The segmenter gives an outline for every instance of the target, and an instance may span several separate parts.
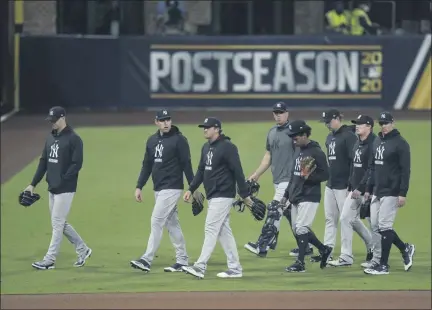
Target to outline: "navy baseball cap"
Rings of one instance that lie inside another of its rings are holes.
[[[387,111],[380,113],[378,120],[379,124],[386,124],[394,122],[394,119],[390,112],[385,112]]]
[[[164,109],[161,110],[156,113],[156,119],[157,121],[161,121],[166,120],[171,118],[171,116],[168,110]]]
[[[54,123],[59,119],[66,116],[66,112],[64,108],[60,106],[53,106],[49,111],[49,113],[46,119],[47,120],[53,123]]]
[[[289,138],[290,137],[293,137],[304,133],[312,129],[311,128],[311,127],[307,125],[305,121],[303,120],[296,120],[292,122],[288,125],[289,132],[288,133]]]
[[[358,125],[367,124],[365,125],[370,125],[372,127],[374,126],[374,122],[372,118],[366,115],[359,115],[356,120],[351,120],[351,123]]]
[[[277,103],[273,105],[273,112],[282,112],[282,113],[287,111],[287,108],[285,103],[283,102],[277,102]]]
[[[209,128],[213,127],[218,128],[222,128],[221,123],[217,118],[211,117],[209,117],[204,120],[203,124],[198,125],[198,127],[203,128]]]
[[[328,123],[333,119],[338,118],[336,117],[341,117],[342,115],[340,111],[336,109],[331,109],[322,113],[322,117],[320,121],[321,122]]]

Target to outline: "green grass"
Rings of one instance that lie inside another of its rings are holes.
[[[139,257],[145,249],[149,233],[150,219],[154,201],[150,182],[144,189],[145,202],[141,204],[135,203],[133,196],[135,184],[139,171],[147,135],[155,131],[154,127],[79,128],[85,144],[85,160],[76,197],[68,220],[95,251],[85,268],[72,268],[75,257],[74,250],[65,237],[55,270],[37,271],[32,269],[31,263],[42,258],[50,242],[51,230],[45,181],[41,183],[36,191],[42,195],[42,200],[30,208],[20,207],[17,202],[18,193],[29,183],[37,165],[37,159],[2,187],[1,206],[1,288],[2,294],[33,293],[165,291],[280,290],[431,290],[431,266],[431,215],[430,207],[431,169],[430,165],[431,137],[430,122],[401,122],[397,125],[411,145],[412,155],[412,178],[406,206],[398,212],[395,227],[402,239],[416,244],[415,265],[409,273],[404,272],[400,255],[394,246],[390,258],[391,272],[390,276],[376,277],[364,275],[359,265],[364,260],[364,246],[357,235],[354,240],[355,266],[344,269],[330,269],[320,270],[317,264],[307,263],[307,274],[288,274],[283,270],[292,260],[288,255],[289,250],[295,246],[287,221],[282,222],[280,242],[276,251],[270,253],[267,259],[261,259],[246,252],[242,247],[245,243],[256,239],[263,223],[254,222],[250,214],[232,211],[232,225],[244,271],[244,278],[229,280],[217,279],[215,274],[226,269],[226,257],[218,244],[209,262],[206,278],[200,282],[185,274],[165,274],[161,268],[174,263],[174,253],[166,231],[150,273],[146,274],[130,268],[129,261]],[[225,124],[225,131],[239,147],[245,174],[249,175],[259,164],[264,151],[266,133],[272,123],[255,123],[251,124]],[[204,213],[197,217],[192,216],[190,206],[180,202],[179,208],[180,220],[185,235],[191,264],[199,257],[204,236]],[[180,128],[189,139],[195,171],[201,146],[205,141],[202,136],[202,131],[195,126],[180,125]],[[268,202],[274,193],[269,171],[260,180],[261,187],[260,198]],[[319,238],[323,238],[324,228],[323,208],[321,204],[313,226]],[[321,124],[312,122],[314,127],[313,136],[322,146],[327,131]],[[339,230],[336,253],[340,251]]]

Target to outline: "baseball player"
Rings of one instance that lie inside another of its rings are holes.
[[[320,268],[324,268],[332,251],[332,248],[323,244],[316,238],[315,234],[310,230],[315,217],[317,209],[321,199],[321,183],[327,180],[329,175],[327,161],[324,153],[318,143],[310,139],[311,129],[303,120],[296,120],[289,124],[289,135],[300,149],[295,159],[291,181],[284,193],[285,194],[280,204],[285,205],[288,199],[290,205],[293,230],[296,233],[299,252],[297,259],[292,265],[286,268],[286,272],[305,272],[305,265],[304,258],[309,242],[319,249],[321,260]],[[309,161],[309,165],[304,165],[303,161]]]
[[[49,200],[49,208],[51,217],[52,231],[51,241],[47,252],[43,259],[32,264],[34,268],[42,270],[54,269],[56,258],[60,250],[63,234],[74,245],[78,258],[74,265],[76,267],[82,267],[91,255],[92,251],[83,240],[73,227],[66,221],[77,189],[78,176],[83,164],[83,142],[79,135],[66,122],[66,110],[58,105],[50,109],[47,119],[52,125],[52,129],[51,134],[47,137],[39,162],[36,172],[31,183],[24,191],[29,191],[32,193],[46,173],[46,180],[48,184]]]
[[[267,135],[266,147],[266,151],[259,167],[248,179],[258,181],[262,174],[270,167],[272,174],[275,192],[272,200],[279,202],[282,198],[291,176],[291,172],[293,159],[296,148],[291,138],[287,135],[289,121],[288,119],[289,115],[285,102],[278,102],[273,107],[273,116],[277,124],[271,128]],[[275,250],[280,227],[280,217],[283,211],[279,209],[280,213],[279,219],[274,221],[276,234],[263,231],[256,242],[249,242],[244,245],[245,249],[264,258],[270,248]],[[290,251],[290,256],[298,256],[298,249],[296,248]],[[313,255],[312,247],[308,247],[305,255]],[[267,214],[273,214],[271,211]],[[292,218],[287,217],[289,221]],[[273,204],[278,206],[278,203]]]
[[[344,266],[351,266],[353,263],[352,242],[354,230],[362,239],[366,246],[367,252],[366,261],[372,260],[372,245],[373,247],[371,232],[360,219],[360,206],[363,200],[363,196],[366,191],[371,192],[366,187],[367,178],[368,174],[366,173],[370,162],[373,158],[373,146],[376,136],[373,132],[374,122],[372,118],[366,115],[359,115],[356,119],[351,121],[356,127],[356,132],[359,138],[354,147],[353,152],[353,159],[349,181],[349,193],[345,200],[340,219],[341,231],[341,253],[339,258],[328,263],[331,266],[337,267]]]
[[[329,178],[326,185],[324,195],[324,207],[326,223],[325,225],[324,244],[329,246],[334,249],[336,242],[336,235],[339,220],[348,191],[348,182],[352,160],[352,151],[357,138],[351,127],[342,124],[342,114],[337,109],[330,109],[329,111],[323,112],[321,121],[325,123],[330,132],[326,139],[327,157],[329,165]],[[318,262],[322,260],[319,256],[314,256],[310,258],[312,262]]]
[[[405,205],[407,193],[409,188],[410,174],[411,164],[410,147],[407,141],[403,138],[398,130],[394,128],[394,117],[388,112],[382,112],[379,117],[379,124],[381,128],[374,151],[374,159],[371,163],[369,171],[369,176],[367,184],[367,188],[373,186],[372,198],[370,207],[374,246],[373,259],[364,271],[366,274],[377,275],[384,275],[389,274],[388,260],[392,244],[395,244],[401,253],[405,271],[409,271],[413,264],[413,258],[415,251],[415,246],[412,244],[404,243],[393,229],[393,224],[396,217],[397,210]],[[365,192],[365,198],[369,197],[369,192]]]
[[[208,261],[216,245],[218,239],[227,257],[228,270],[217,274],[219,278],[238,278],[242,277],[242,267],[240,262],[235,239],[230,226],[230,213],[236,194],[236,184],[237,184],[239,196],[244,199],[245,203],[251,204],[251,199],[249,196],[249,189],[246,182],[236,145],[231,142],[229,137],[222,133],[222,124],[218,119],[210,117],[197,127],[204,128],[204,137],[209,141],[203,145],[199,165],[195,177],[183,197],[185,201],[189,201],[195,190],[203,183],[208,201],[208,209],[205,224],[205,236],[201,254],[193,266],[184,266],[183,271],[200,279],[204,278]]]
[[[155,124],[158,128],[157,132],[152,135],[147,139],[144,157],[135,192],[135,198],[138,203],[143,201],[142,190],[151,175],[152,177],[155,203],[151,218],[151,230],[146,250],[140,259],[130,261],[131,267],[147,272],[150,271],[152,262],[161,242],[164,227],[168,228],[167,229],[176,254],[176,263],[169,267],[164,268],[164,272],[181,272],[183,266],[188,265],[188,256],[186,250],[185,239],[179,222],[177,204],[184,188],[183,173],[186,177],[188,184],[192,183],[193,175],[189,145],[186,137],[180,132],[179,128],[173,125],[169,110],[164,109],[157,112],[155,120]]]

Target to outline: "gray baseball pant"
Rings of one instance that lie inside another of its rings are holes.
[[[353,263],[352,243],[353,237],[353,231],[355,231],[363,240],[368,250],[373,247],[371,231],[364,225],[360,218],[360,206],[362,202],[362,196],[356,199],[352,198],[352,192],[349,192],[344,204],[340,220],[341,228],[341,253],[340,257],[349,263]]]
[[[317,210],[319,203],[311,202],[302,202],[296,205],[293,204],[291,207],[292,227],[294,232],[298,235],[300,235],[309,233],[311,227],[313,223]]]
[[[155,199],[155,204],[151,218],[151,230],[146,251],[141,258],[145,260],[150,264],[151,264],[162,240],[164,226],[167,228],[171,242],[175,250],[176,256],[176,262],[183,265],[188,265],[188,256],[186,250],[186,245],[184,236],[179,222],[177,204],[183,190],[171,189],[157,191],[154,193]]]
[[[52,235],[50,244],[47,252],[43,260],[49,262],[55,262],[57,256],[60,250],[61,243],[64,234],[69,241],[69,242],[75,246],[75,249],[78,256],[84,255],[88,248],[80,236],[76,231],[66,220],[70,211],[70,210],[75,193],[74,192],[58,194],[53,194],[49,191],[49,209],[51,218],[52,230]]]
[[[324,195],[324,204],[325,218],[326,222],[325,225],[324,240],[324,244],[333,248],[334,249],[336,242],[338,224],[347,195],[347,189],[343,189],[339,190],[335,189],[330,189],[326,185]]]
[[[198,259],[195,263],[194,266],[205,272],[207,268],[207,263],[216,245],[218,239],[227,257],[227,261],[228,269],[238,273],[242,273],[242,267],[240,263],[236,242],[230,225],[230,212],[232,208],[233,198],[213,198],[208,201],[208,209],[205,222],[205,234],[204,241],[200,257]]]
[[[372,239],[374,249],[373,254],[373,261],[379,263],[381,256],[381,236],[380,231],[393,230],[393,226],[396,216],[398,208],[398,197],[392,196],[387,196],[380,198],[373,196],[372,197],[370,209],[371,213]]]

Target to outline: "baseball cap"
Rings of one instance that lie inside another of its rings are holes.
[[[66,112],[64,108],[60,106],[55,106],[51,108],[50,107],[49,113],[46,119],[47,120],[53,123],[54,123],[59,119],[66,116]]]
[[[372,118],[366,115],[359,115],[356,120],[351,120],[351,123],[359,125],[366,124],[371,126],[372,127],[374,126],[374,122]]]
[[[338,118],[336,117],[341,117],[342,115],[340,111],[336,109],[331,109],[322,113],[322,119],[319,121],[327,123],[331,121],[333,119]]]
[[[380,113],[378,120],[379,123],[382,124],[392,123],[394,120],[393,116],[388,112],[385,111],[385,112]]]
[[[289,124],[288,127],[289,130],[288,135],[289,137],[293,137],[306,132],[307,131],[311,129],[311,127],[307,125],[305,121],[303,120],[295,120]]]
[[[222,128],[221,123],[217,118],[211,117],[209,117],[204,120],[203,124],[198,125],[198,127],[203,128],[212,128],[210,127]]]
[[[156,120],[160,121],[164,120],[172,118],[171,117],[171,116],[168,110],[164,109],[161,110],[156,113]]]
[[[277,102],[277,103],[273,105],[273,112],[286,112],[287,110],[286,104],[283,102]]]

